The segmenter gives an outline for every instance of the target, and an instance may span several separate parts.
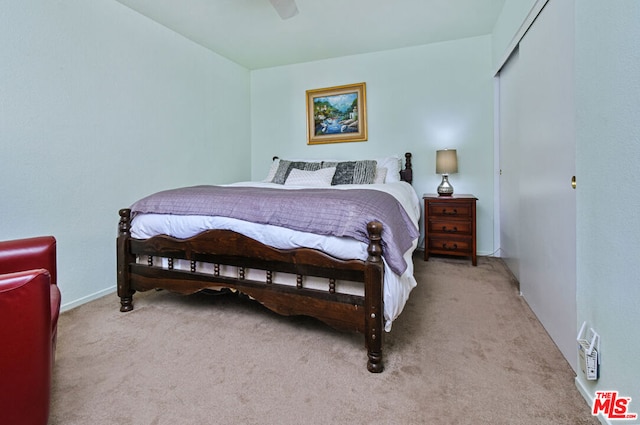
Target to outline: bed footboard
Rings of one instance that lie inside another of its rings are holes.
[[[163,235],[143,240],[131,238],[131,210],[122,208],[119,213],[120,217],[117,245],[117,292],[120,299],[120,311],[125,312],[134,309],[133,300],[134,292],[160,288],[184,294],[194,293],[204,289],[229,288],[250,296],[271,310],[282,315],[304,315],[314,317],[337,329],[364,333],[368,358],[367,367],[370,372],[382,372],[383,368],[383,269],[381,241],[382,225],[376,221],[368,224],[369,243],[367,260],[340,260],[316,250],[308,249],[281,250],[270,247],[237,233],[226,230],[210,230],[188,239],[177,239]],[[334,284],[339,280],[362,282],[365,296],[337,293]],[[327,280],[326,290],[306,288],[303,283],[307,275],[322,278]],[[292,286],[276,283],[274,277],[277,272],[296,275],[296,284]],[[237,268],[237,276],[223,275],[220,270],[224,265]],[[174,267],[175,260],[187,261],[190,265],[187,270]],[[248,277],[248,270],[256,270],[263,274],[263,280]],[[211,265],[212,270],[201,270],[201,264]],[[137,260],[142,256],[147,257],[146,265]],[[167,267],[161,265],[161,259],[166,259]]]

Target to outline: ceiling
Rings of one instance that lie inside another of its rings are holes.
[[[482,35],[490,34],[506,0],[296,0],[299,14],[283,21],[268,0],[116,0],[124,5],[177,32],[205,47],[249,69],[256,69],[419,45]]]

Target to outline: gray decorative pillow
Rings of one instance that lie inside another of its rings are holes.
[[[377,163],[375,160],[365,160],[363,161],[328,162],[322,162],[322,168],[332,167],[336,167],[336,171],[334,174],[331,185],[352,184],[371,184],[375,182]]]
[[[297,169],[307,171],[315,171],[320,169],[322,164],[319,162],[310,162],[296,161],[280,160],[277,170],[272,181],[274,183],[280,184],[284,184],[292,169]]]

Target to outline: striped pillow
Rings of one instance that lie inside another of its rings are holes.
[[[336,172],[335,172],[331,183],[332,185],[353,184],[371,184],[375,181],[377,162],[374,160],[365,160],[361,161],[329,162],[322,162],[322,168],[336,167]]]

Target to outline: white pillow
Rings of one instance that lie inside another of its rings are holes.
[[[376,167],[376,174],[375,179],[373,183],[376,184],[381,184],[385,183],[387,172],[387,168],[380,167]]]
[[[336,170],[336,166],[331,168],[325,168],[313,171],[309,171],[297,169],[292,169],[284,184],[287,185],[306,186],[311,187],[327,187],[331,186],[331,183]]]
[[[402,160],[397,156],[392,156],[390,157],[376,159],[378,168],[386,168],[387,172],[385,181],[386,183],[393,182],[400,182],[400,171],[402,168]]]
[[[279,167],[280,160],[281,159],[277,158],[276,159],[272,161],[272,164],[269,171],[267,176],[263,182],[272,182],[273,179]]]

